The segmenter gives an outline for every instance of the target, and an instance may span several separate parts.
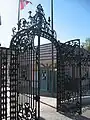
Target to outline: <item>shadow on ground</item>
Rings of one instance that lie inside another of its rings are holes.
[[[44,118],[40,117],[40,120],[46,120]]]
[[[78,116],[74,119],[77,120],[90,120],[90,118],[88,118],[84,116]]]
[[[70,112],[67,111],[67,112],[59,112],[61,114],[73,120],[90,120],[90,118],[88,118],[87,116],[82,115],[81,116],[77,114],[73,113],[70,114]],[[49,102],[47,103],[47,99],[49,99],[46,97],[46,100],[44,101],[42,99],[40,100],[41,103],[54,109],[56,109],[56,107],[53,104],[50,104],[51,102],[50,103]],[[87,110],[90,109],[90,107],[88,107],[87,109],[84,109],[84,111],[82,111],[84,113]],[[46,120],[42,118],[42,119],[39,120]],[[51,99],[50,99],[51,100]],[[86,107],[85,107],[86,108]]]
[[[76,115],[72,114],[71,116],[71,114],[59,112],[61,114],[62,114],[67,117],[73,120],[90,120],[90,118],[88,118],[82,115]]]
[[[50,107],[55,109],[57,108],[49,104],[42,101],[39,102]]]
[[[73,120],[90,120],[90,118],[88,118],[82,115],[80,116],[81,115],[76,115],[76,117],[73,113],[72,115],[70,114],[60,112],[58,113],[62,114],[67,117]],[[51,106],[51,105],[44,102],[40,101],[41,103],[46,105],[52,108],[57,109],[53,106]],[[44,118],[40,118],[40,120],[46,120]]]
[[[53,98],[56,98],[56,93],[52,93],[54,94],[50,93],[52,92],[40,91],[40,96]]]

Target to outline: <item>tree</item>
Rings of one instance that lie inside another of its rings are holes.
[[[90,38],[86,38],[85,42],[83,44],[82,42],[82,46],[87,50],[90,51]]]

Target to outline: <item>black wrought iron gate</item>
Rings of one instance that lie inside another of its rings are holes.
[[[28,32],[25,36],[24,34],[22,39],[22,35],[20,39],[17,38],[17,35],[14,39],[14,42],[11,42],[10,51],[11,52],[10,55],[11,55],[10,60],[10,120],[14,120],[19,119],[19,120],[24,119],[29,119],[27,120],[33,119],[37,120],[39,113],[38,115],[38,111],[39,111],[37,106],[38,106],[39,99],[38,92],[38,70],[37,72],[38,66],[38,61],[37,54],[35,50],[33,38],[33,35],[31,39],[31,37],[27,37]],[[14,45],[17,44],[17,46]]]
[[[58,60],[57,58],[58,62],[57,61],[58,65],[58,68],[60,73],[58,73],[59,77],[58,81],[57,82],[57,109],[58,111],[62,111],[62,112],[71,114],[72,113],[76,114],[77,113],[81,114],[82,104],[82,91],[81,74],[81,62],[80,45],[80,40],[78,39],[74,39],[76,40],[72,40],[67,42],[60,45],[60,55],[58,52]]]
[[[82,95],[81,74],[81,63],[80,44],[80,40],[72,40],[63,44],[59,43],[59,41],[57,41],[57,37],[56,32],[51,30],[50,25],[50,19],[47,23],[45,16],[44,11],[40,3],[37,7],[36,14],[33,16],[31,16],[31,10],[29,13],[29,21],[27,22],[24,18],[19,20],[18,26],[18,30],[17,32],[15,27],[13,30],[13,37],[10,44],[10,48],[9,49],[5,48],[0,48],[0,78],[0,119],[3,120],[34,120],[39,120],[40,118],[40,37],[42,37],[48,39],[55,46],[57,55],[56,67],[57,75],[57,111],[61,111],[66,112],[69,110],[69,112],[78,112],[81,114]],[[78,77],[79,78],[75,77],[75,72],[72,72],[72,75],[67,74],[66,69],[68,66],[73,68],[77,67],[79,71],[78,73]],[[36,47],[34,43],[35,36],[39,37],[38,38],[38,44]],[[75,87],[73,88],[70,87],[71,83],[73,86],[75,83]],[[73,109],[73,106],[75,106],[75,109]]]
[[[60,50],[59,49],[59,45],[56,39],[56,32],[51,30],[50,25],[47,21],[46,21],[44,12],[42,7],[40,4],[37,6],[37,10],[35,16],[31,17],[31,12],[28,14],[30,15],[29,18],[30,22],[27,22],[24,18],[20,20],[18,24],[19,29],[16,33],[15,31],[15,27],[13,30],[13,37],[10,44],[10,120],[15,120],[19,119],[20,120],[24,119],[29,120],[39,120],[40,118],[40,36],[49,40],[55,45],[56,49]],[[35,46],[34,41],[35,36],[38,36],[38,44],[39,45]]]

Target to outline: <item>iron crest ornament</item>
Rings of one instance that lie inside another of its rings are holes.
[[[31,31],[31,28],[33,32],[33,29],[36,33],[36,36],[38,34],[38,30],[40,30],[40,33],[43,38],[45,36],[41,33],[43,32],[47,33],[52,36],[53,34],[53,38],[56,39],[57,39],[56,31],[54,29],[53,31],[51,30],[50,21],[50,16],[48,21],[46,20],[44,11],[40,3],[37,7],[36,13],[33,17],[31,14],[33,12],[29,11],[29,16],[28,20],[29,18],[28,22],[25,18],[20,19],[18,23],[18,26],[19,30],[18,31],[20,31],[24,29],[27,29]],[[12,29],[13,33],[13,37],[17,32],[16,27],[15,29],[15,27]]]
[[[48,21],[46,20],[44,11],[40,3],[37,7],[36,12],[34,16],[31,15],[31,11],[29,11],[29,16],[28,21],[24,18],[20,19],[18,23],[18,31],[16,27],[15,27],[12,29],[13,35],[12,34],[13,38],[11,41],[11,44],[10,44],[13,48],[18,49],[20,50],[18,51],[23,51],[21,52],[25,51],[25,50],[31,42],[32,41],[34,41],[35,36],[41,35],[39,36],[45,38],[49,40],[54,44],[55,44],[57,50],[58,44],[57,39],[57,35],[55,30],[52,31],[51,29],[50,22],[50,16]],[[18,39],[16,41],[16,35]]]

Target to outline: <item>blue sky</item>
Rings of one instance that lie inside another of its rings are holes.
[[[90,37],[90,4],[90,0],[54,0],[54,29],[56,30],[58,38],[61,42],[65,42],[65,41],[77,38],[80,38],[82,43],[87,37]],[[12,32],[12,28],[16,26],[17,22],[18,10],[18,0],[8,0],[6,3],[6,0],[0,0],[0,12],[2,20],[2,25],[0,27],[0,41],[2,45],[2,46],[6,46],[8,47],[10,43]],[[49,15],[50,17],[50,0],[32,0],[30,1],[34,4],[33,5],[29,4],[25,7],[25,9],[21,11],[21,18],[24,17],[27,19],[28,17],[28,11],[30,10],[34,13],[35,13],[36,7],[39,3],[43,6],[45,13],[47,19]],[[47,41],[42,41],[42,43],[45,43]]]

